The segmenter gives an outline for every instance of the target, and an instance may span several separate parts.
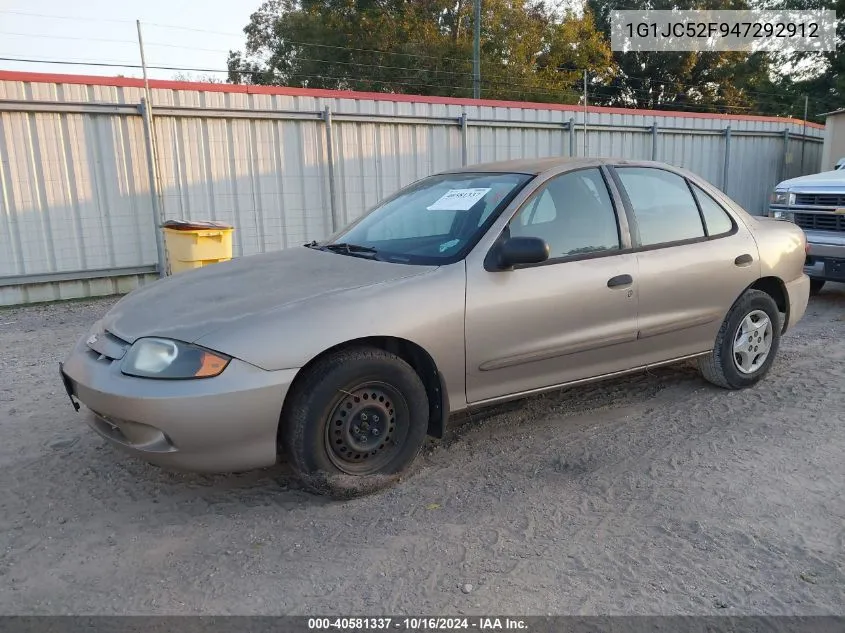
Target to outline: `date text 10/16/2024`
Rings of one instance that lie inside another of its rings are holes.
[[[396,618],[388,617],[354,617],[342,618],[324,617],[322,618],[309,618],[307,624],[308,630],[316,631],[321,630],[339,630],[356,631],[379,630],[432,631],[465,630],[490,631],[501,630],[528,631],[528,624],[522,618],[500,617],[400,617]]]

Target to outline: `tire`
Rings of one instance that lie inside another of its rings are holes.
[[[313,492],[337,498],[349,498],[377,491],[394,483],[415,459],[426,437],[429,413],[428,397],[421,379],[411,366],[399,357],[379,349],[364,347],[339,351],[318,360],[297,383],[284,407],[280,428],[279,442],[294,470],[306,487]]]
[[[810,295],[813,296],[818,295],[824,286],[826,281],[822,279],[810,278]]]
[[[772,297],[766,293],[758,290],[748,290],[737,300],[728,313],[717,335],[713,351],[698,361],[699,371],[706,380],[717,386],[727,389],[740,389],[752,386],[764,377],[769,370],[778,352],[781,333],[779,311]],[[743,335],[741,328],[746,320],[756,328],[761,328],[752,335]],[[763,314],[769,319],[768,336],[768,353],[763,357],[760,350],[766,345],[766,330],[762,318]],[[741,350],[737,358],[734,349],[735,342],[739,342]],[[745,365],[744,371],[740,366]]]

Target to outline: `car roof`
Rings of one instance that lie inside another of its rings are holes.
[[[615,165],[646,166],[675,169],[664,163],[649,161],[639,161],[626,159],[578,157],[549,157],[536,159],[522,159],[492,162],[477,164],[446,170],[442,173],[478,172],[499,173],[519,173],[537,175],[549,171],[558,170],[563,167],[577,168],[611,164]]]

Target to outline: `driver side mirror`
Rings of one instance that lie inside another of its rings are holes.
[[[494,250],[492,262],[495,270],[511,270],[515,265],[524,264],[535,264],[544,262],[549,258],[550,252],[549,246],[543,239],[535,237],[509,237],[500,242]]]

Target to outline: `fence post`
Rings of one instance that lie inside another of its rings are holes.
[[[574,158],[576,149],[575,128],[575,118],[570,116],[569,123],[569,156]]]
[[[781,168],[780,181],[786,180],[786,176],[788,163],[789,154],[790,132],[788,128],[784,130],[784,136],[783,159]]]
[[[339,222],[336,197],[336,191],[334,161],[334,151],[333,132],[332,115],[330,106],[326,106],[322,116],[325,127],[327,152],[326,156],[327,164],[327,172],[329,183],[329,198],[331,217],[331,222],[332,234],[339,229]]]
[[[725,129],[725,144],[724,163],[722,187],[722,191],[727,194],[728,193],[730,161],[731,128],[729,124]]]
[[[467,117],[466,112],[462,112],[459,122],[461,127],[462,159],[462,166],[468,166],[468,140]]]
[[[651,127],[652,147],[651,160],[655,161],[657,158],[658,131],[656,119]]]
[[[143,119],[145,149],[150,187],[150,191],[153,214],[153,226],[155,233],[157,256],[157,263],[159,278],[167,275],[167,256],[161,226],[164,222],[163,212],[159,195],[159,190],[156,166],[156,157],[153,136],[151,113],[146,98],[142,98],[138,107]]]

